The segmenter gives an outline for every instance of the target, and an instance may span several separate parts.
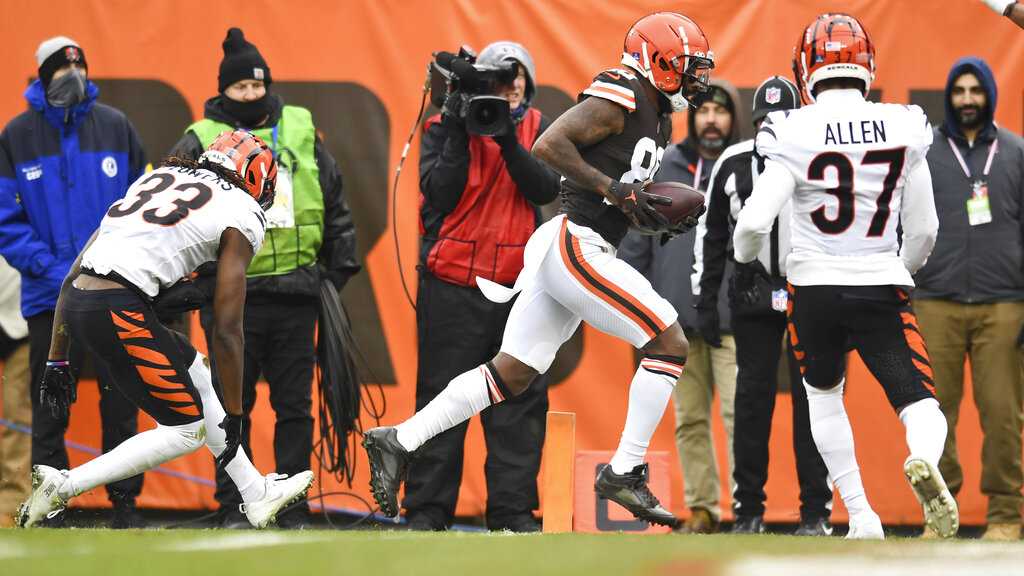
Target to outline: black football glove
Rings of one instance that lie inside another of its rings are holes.
[[[756,259],[749,263],[736,263],[732,281],[732,291],[731,298],[739,305],[748,307],[756,305],[762,297],[761,290],[757,283],[758,276],[770,282],[770,275],[761,263]]]
[[[224,450],[215,460],[216,467],[219,469],[224,469],[226,465],[232,461],[236,455],[239,448],[242,430],[243,418],[241,415],[236,415],[226,414],[219,427],[225,431],[226,437],[226,445]]]
[[[719,312],[716,306],[697,306],[698,330],[705,342],[713,348],[720,348],[722,344]]]
[[[448,127],[449,126],[465,130],[465,120],[463,113],[468,102],[468,97],[460,91],[456,90],[449,93],[442,108],[442,113],[443,117],[449,119]]]
[[[40,388],[40,403],[49,408],[52,416],[61,420],[65,420],[69,417],[70,405],[77,400],[77,389],[69,362],[65,360],[47,360]]]
[[[652,194],[646,191],[650,180],[637,183],[626,183],[613,180],[609,188],[609,193],[615,200],[618,207],[639,230],[646,234],[659,234],[672,228],[667,218],[657,211],[656,205],[671,206],[671,199],[664,196]]]

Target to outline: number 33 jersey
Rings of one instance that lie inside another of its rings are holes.
[[[924,216],[929,209],[934,214],[934,203],[923,195],[931,195],[930,176],[914,172],[921,166],[927,173],[926,155],[932,140],[932,129],[920,107],[868,102],[855,90],[832,90],[821,93],[816,103],[796,110],[768,114],[756,137],[756,154],[783,166],[793,179],[791,239],[791,252],[787,262],[790,279],[795,285],[820,284],[862,285],[873,284],[912,284],[901,257],[897,226],[910,215]],[[918,181],[912,191],[907,184],[912,173]]]
[[[591,146],[579,150],[583,160],[614,180],[631,183],[651,179],[659,168],[662,156],[671,134],[671,116],[661,113],[659,103],[650,101],[643,86],[645,81],[626,69],[612,69],[600,73],[578,97],[579,102],[590,97],[605,99],[622,107],[626,122],[621,133],[612,135]],[[606,201],[603,196],[565,178],[562,182],[562,210],[574,224],[591,228],[613,246],[617,246],[628,230],[630,222],[620,209]]]
[[[207,170],[178,167],[162,167],[144,175],[130,187],[124,198],[113,204],[101,222],[97,236],[82,258],[82,266],[103,275],[115,271],[151,297],[189,275],[201,265],[217,259],[222,233],[229,228],[236,228],[247,238],[255,253],[261,247],[265,232],[265,217],[261,208],[251,196]]]

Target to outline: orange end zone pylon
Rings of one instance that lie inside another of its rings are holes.
[[[575,444],[575,414],[568,412],[556,412],[552,411],[547,413],[545,446],[543,450],[544,466],[542,515],[543,519],[543,533],[571,532],[573,527],[574,477],[576,453]]]

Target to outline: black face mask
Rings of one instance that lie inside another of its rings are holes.
[[[86,79],[83,71],[72,69],[65,74],[51,81],[46,92],[47,100],[52,107],[69,109],[85,100],[86,94]]]
[[[225,112],[245,127],[253,128],[265,118],[269,115],[271,104],[269,92],[261,98],[253,101],[245,102],[235,101],[225,95],[222,99]]]

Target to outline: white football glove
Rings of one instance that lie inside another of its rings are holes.
[[[1005,15],[1008,8],[1012,5],[1016,3],[1016,0],[983,0],[983,2],[999,15]]]

